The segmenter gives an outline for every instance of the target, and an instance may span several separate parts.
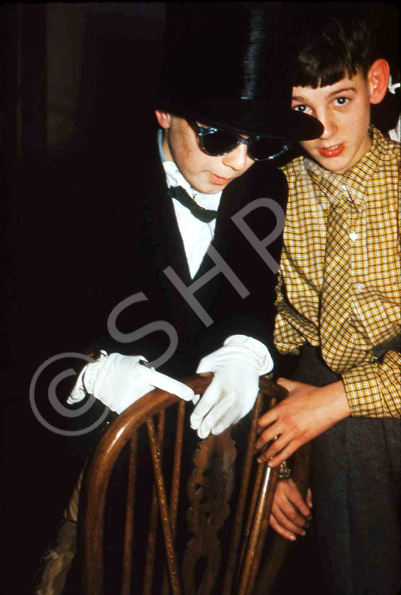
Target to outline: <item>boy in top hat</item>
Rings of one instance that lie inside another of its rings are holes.
[[[136,191],[138,198],[124,217],[133,227],[132,214],[140,227],[131,237],[140,238],[139,262],[129,266],[135,273],[135,282],[119,293],[127,302],[116,301],[108,319],[109,338],[99,345],[105,349],[97,361],[84,367],[68,401],[77,404],[88,392],[118,413],[155,386],[168,389],[187,399],[195,397],[186,387],[181,387],[140,363],[145,357],[154,366],[175,376],[194,371],[194,362],[201,359],[197,372],[214,372],[214,380],[192,415],[191,425],[203,439],[211,432],[218,434],[245,415],[251,408],[256,397],[259,376],[272,370],[272,362],[268,347],[271,319],[266,309],[271,300],[265,293],[273,290],[285,196],[285,184],[271,166],[275,157],[284,151],[286,141],[316,137],[320,124],[311,116],[291,111],[289,101],[291,66],[285,53],[281,59],[287,62],[287,73],[276,78],[268,60],[270,55],[278,55],[267,10],[261,4],[248,8],[241,3],[232,10],[231,18],[242,42],[232,48],[221,34],[223,6],[168,5],[165,59],[155,101],[159,133],[149,140],[154,144],[139,162],[144,188]],[[145,331],[143,323],[148,321],[168,337],[160,338]],[[274,199],[281,206],[279,210],[252,202],[261,198]],[[224,76],[210,67],[217,55],[224,66]],[[257,253],[270,233],[275,236],[265,250],[269,255]],[[197,85],[200,68],[208,71],[201,88]],[[135,333],[133,317],[140,316],[142,330]],[[257,277],[259,271],[264,276],[263,291]],[[156,324],[158,320],[167,321],[170,327]],[[248,213],[250,217],[244,225],[241,221]],[[258,218],[258,229],[252,227]]]
[[[273,365],[271,356],[275,282],[280,252],[286,193],[285,177],[272,166],[275,157],[283,152],[286,141],[316,138],[323,128],[314,117],[290,110],[291,62],[274,35],[273,21],[266,5],[233,4],[230,16],[230,32],[236,39],[233,45],[223,33],[227,15],[227,4],[168,4],[165,59],[155,102],[159,130],[134,139],[141,148],[129,152],[124,145],[125,157],[116,165],[96,163],[97,191],[93,192],[91,171],[73,181],[80,196],[96,195],[94,233],[88,234],[90,215],[74,221],[74,237],[85,237],[85,270],[81,281],[74,270],[74,288],[80,288],[78,299],[88,339],[93,328],[106,323],[109,335],[98,342],[101,354],[83,368],[67,402],[79,409],[87,392],[118,414],[157,385],[187,399],[196,399],[191,390],[174,379],[187,373],[213,371],[214,379],[191,415],[191,427],[204,439],[211,432],[217,434],[246,415],[256,400],[260,375],[268,373]],[[38,582],[37,590],[56,581],[53,564],[48,565]],[[52,561],[70,553],[68,545],[59,543],[50,556]],[[75,419],[81,432],[94,421],[83,414]],[[75,524],[77,507],[70,503],[65,524]],[[91,290],[101,291],[102,300],[90,297]],[[100,251],[98,238],[105,238],[106,246]],[[68,305],[70,312],[77,297],[72,295]],[[141,364],[145,358],[155,370]],[[80,492],[75,490],[75,505]]]
[[[395,595],[401,589],[401,400],[400,305],[401,289],[399,185],[400,146],[382,135],[370,122],[370,105],[379,103],[387,92],[390,65],[375,50],[367,19],[346,17],[331,13],[320,20],[314,7],[315,29],[311,29],[299,55],[292,97],[293,110],[317,117],[325,127],[319,139],[300,142],[304,153],[283,168],[290,186],[277,293],[276,346],[283,353],[301,353],[293,380],[282,378],[277,381],[290,392],[288,398],[261,417],[259,423],[264,430],[257,443],[258,449],[277,437],[259,458],[273,467],[280,464],[304,444],[312,440],[312,482],[313,514],[328,592],[338,595]],[[310,494],[305,502],[291,479],[280,481],[276,494],[270,524],[283,537],[293,540],[304,533],[312,517]]]

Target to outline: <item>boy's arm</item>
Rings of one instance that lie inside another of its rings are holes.
[[[381,361],[356,367],[343,375],[343,380],[321,387],[317,387],[284,379],[278,379],[278,383],[289,391],[288,397],[261,417],[258,425],[268,428],[260,435],[256,445],[257,450],[263,447],[268,442],[279,436],[258,459],[259,463],[270,459],[268,465],[274,467],[288,458],[300,447],[342,419],[351,415],[374,417],[401,417],[401,354],[396,351],[388,351]]]
[[[263,448],[268,442],[273,441],[271,445],[258,458],[258,462],[268,461],[269,467],[275,467],[287,459],[301,446],[320,434],[339,421],[347,417],[351,414],[343,383],[339,381],[323,387],[318,387],[281,378],[276,382],[287,389],[289,394],[283,401],[271,409],[258,420],[260,427],[268,427],[260,435],[255,446],[257,450]]]

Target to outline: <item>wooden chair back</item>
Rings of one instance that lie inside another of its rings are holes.
[[[274,491],[278,480],[278,470],[255,462],[254,447],[257,435],[257,420],[266,408],[286,395],[283,389],[266,378],[262,378],[258,398],[253,411],[242,421],[218,436],[211,435],[201,442],[190,428],[188,418],[194,406],[173,395],[156,389],[132,405],[112,423],[98,445],[88,466],[85,479],[82,542],[83,591],[86,595],[123,594],[226,595],[249,595],[256,592],[256,584],[261,593],[269,593],[258,579],[261,560],[265,558],[266,535]],[[198,394],[202,395],[211,381],[211,376],[195,376],[183,380]],[[114,541],[116,535],[121,534],[121,543],[108,545],[105,519],[108,515]],[[117,504],[106,506],[114,485],[118,494]],[[119,565],[117,578],[113,573]]]

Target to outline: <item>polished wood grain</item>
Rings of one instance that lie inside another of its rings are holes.
[[[88,466],[85,481],[85,506],[82,529],[82,546],[83,592],[87,595],[103,595],[104,591],[104,517],[108,488],[113,469],[126,445],[129,451],[126,495],[120,505],[126,509],[125,522],[121,535],[122,551],[121,578],[113,594],[145,593],[199,595],[250,595],[258,589],[268,593],[271,574],[263,572],[269,543],[267,529],[274,492],[278,479],[278,470],[255,462],[254,447],[257,436],[257,420],[264,410],[285,396],[285,391],[269,379],[261,378],[259,397],[250,417],[245,452],[237,457],[237,446],[230,427],[219,436],[210,435],[206,440],[198,441],[192,455],[192,471],[183,474],[183,458],[189,454],[184,440],[185,408],[194,406],[166,392],[156,389],[132,405],[113,422],[99,443]],[[137,468],[142,444],[138,447],[138,432],[146,428],[151,462],[148,467],[153,470],[153,488],[149,497],[143,498],[143,483]],[[179,552],[176,543],[184,524],[178,523],[183,487],[187,494],[185,531],[189,536],[185,546]],[[145,578],[132,577],[135,539],[139,539],[145,553],[142,571]],[[182,380],[201,396],[212,379],[212,375],[195,375]],[[146,514],[149,518],[146,535],[136,534],[135,521]],[[165,421],[167,412],[177,409],[173,441]],[[294,470],[298,478],[304,479],[306,470],[303,458]],[[163,537],[164,552],[162,560],[156,543]],[[157,572],[162,574],[160,587],[155,587],[154,578]],[[230,532],[222,540],[220,531],[227,526]]]

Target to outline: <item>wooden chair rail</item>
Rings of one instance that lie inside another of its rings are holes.
[[[182,565],[178,562],[175,547],[183,450],[183,434],[186,403],[174,395],[155,389],[130,407],[117,418],[105,433],[95,451],[88,468],[85,483],[86,505],[84,519],[83,552],[83,587],[85,595],[103,595],[103,548],[104,514],[107,489],[114,466],[122,450],[129,444],[127,491],[127,504],[125,520],[121,590],[122,595],[131,593],[131,579],[133,548],[134,501],[138,493],[137,455],[138,451],[137,435],[140,427],[146,424],[154,476],[154,485],[150,504],[148,541],[145,559],[143,594],[151,593],[156,551],[155,545],[157,526],[160,518],[164,539],[167,567],[164,571],[161,593],[208,595],[212,593],[222,563],[217,534],[230,513],[230,500],[234,482],[232,468],[237,453],[229,429],[219,436],[212,436],[198,444],[194,457],[194,470],[188,482],[187,491],[191,505],[187,512],[188,523],[193,535],[186,549]],[[266,378],[261,378],[260,393],[252,415],[248,441],[243,459],[238,497],[233,515],[232,530],[225,568],[224,584],[219,588],[218,594],[250,595],[261,585],[258,574],[265,545],[271,507],[278,478],[278,469],[271,470],[266,464],[257,465],[256,476],[252,479],[257,422],[262,412],[263,394],[269,397],[270,405],[285,397],[286,391]],[[178,405],[170,493],[168,496],[162,469],[166,410],[174,404]],[[196,375],[183,379],[197,394],[203,394],[213,377]],[[206,569],[199,586],[195,585],[195,568],[201,559],[206,561]],[[305,462],[303,457],[295,463],[294,473],[303,478],[305,471]],[[157,428],[152,418],[158,413]],[[265,572],[264,583],[270,579]],[[217,464],[217,472],[212,466]]]

